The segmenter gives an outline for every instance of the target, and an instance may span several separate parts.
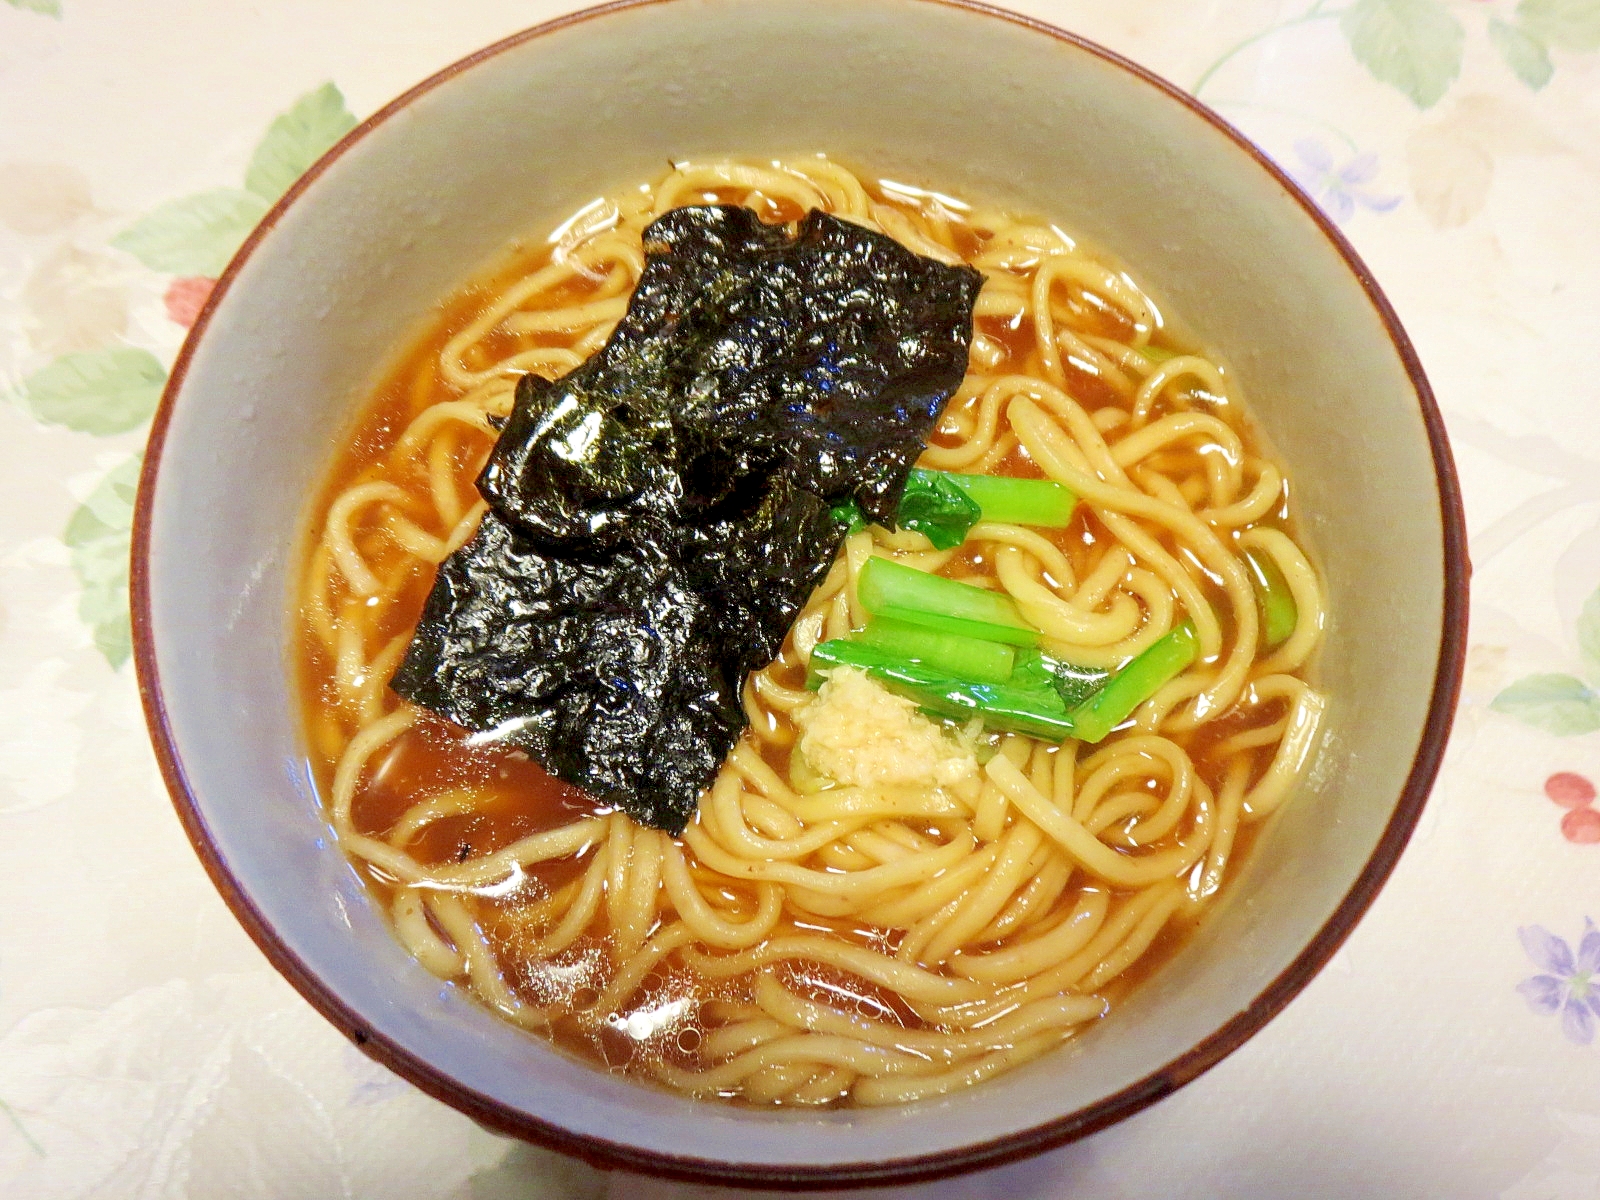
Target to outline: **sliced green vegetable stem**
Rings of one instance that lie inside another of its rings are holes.
[[[1049,480],[952,473],[918,468],[911,470],[897,509],[896,526],[922,533],[936,549],[951,549],[961,544],[971,528],[980,521],[1064,529],[1070,523],[1077,500],[1070,490]],[[834,520],[850,534],[866,526],[865,518],[855,500],[846,498],[831,509]]]
[[[1298,623],[1298,609],[1291,590],[1276,562],[1267,553],[1255,549],[1245,550],[1244,557],[1250,571],[1262,620],[1264,642],[1269,648],[1277,646],[1293,633]]]
[[[935,472],[919,468],[913,470],[912,477],[938,477],[947,481],[977,504],[983,521],[1054,528],[1062,528],[1069,525],[1077,502],[1074,494],[1063,485],[1047,480],[994,475],[981,475]]]
[[[1186,620],[1152,644],[1114,675],[1100,692],[1073,710],[1071,718],[1077,738],[1090,743],[1097,743],[1133,714],[1135,710],[1196,660],[1199,650],[1199,641],[1194,625]]]
[[[1010,645],[930,629],[887,617],[875,617],[854,637],[857,642],[958,678],[978,682],[1003,683],[1011,676],[1015,653]]]
[[[809,686],[819,686],[823,674],[843,665],[856,667],[932,714],[962,721],[979,716],[989,728],[1037,736],[1057,743],[1072,735],[1072,726],[1061,698],[1050,689],[1023,688],[953,678],[927,666],[900,659],[876,647],[852,640],[836,639],[818,644],[812,651]]]
[[[1017,652],[1012,675],[1008,682],[1014,685],[1026,684],[1052,687],[1070,709],[1086,701],[1103,687],[1110,676],[1110,672],[1101,668],[1080,666],[1039,652],[1024,649]]]
[[[952,634],[1022,646],[1035,646],[1040,633],[1023,619],[1014,602],[1007,596],[923,572],[880,557],[872,557],[863,568],[858,579],[858,599],[870,614]]]

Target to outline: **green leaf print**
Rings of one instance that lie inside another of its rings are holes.
[[[1499,693],[1491,703],[1491,708],[1557,736],[1568,737],[1600,730],[1600,697],[1576,677],[1564,674],[1545,674],[1525,677]]]
[[[24,1142],[35,1155],[42,1158],[47,1156],[45,1149],[30,1132],[14,1109],[0,1099],[0,1110]]]
[[[275,201],[328,149],[357,123],[339,89],[329,82],[301,97],[272,123],[253,155],[245,176],[245,188],[270,204]]]
[[[112,245],[133,255],[152,270],[178,275],[217,277],[240,244],[267,211],[268,203],[253,192],[232,188],[220,188],[165,203],[113,238]]]
[[[1600,589],[1597,589],[1586,601],[1580,613],[1576,629],[1579,648],[1585,672],[1589,679],[1596,687],[1600,687]]]
[[[79,616],[92,630],[95,642],[113,668],[121,667],[131,653],[128,583],[132,515],[142,456],[136,455],[112,469],[71,516],[63,535],[82,589],[79,604]]]
[[[5,0],[11,7],[21,10],[38,13],[60,19],[62,15],[60,0]]]
[[[120,346],[65,355],[30,375],[22,384],[21,401],[36,419],[80,432],[103,436],[124,432],[144,423],[154,411],[166,379],[166,370],[150,352],[134,347]]]
[[[1585,53],[1600,50],[1600,0],[1521,0],[1516,9],[1518,24],[1531,35],[1548,45],[1571,51]]]
[[[1545,45],[1522,29],[1497,17],[1491,17],[1488,26],[1488,37],[1506,64],[1521,82],[1535,90],[1541,89],[1550,80],[1554,69]]]
[[[1344,11],[1339,24],[1355,56],[1375,78],[1402,91],[1420,108],[1428,108],[1441,99],[1460,71],[1465,33],[1459,21],[1437,0],[1359,0]]]

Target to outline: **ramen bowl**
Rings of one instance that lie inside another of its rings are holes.
[[[152,737],[181,819],[217,886],[263,951],[312,1004],[375,1059],[488,1126],[607,1165],[687,1179],[779,1187],[841,1186],[936,1177],[1013,1159],[1087,1134],[1168,1095],[1254,1035],[1328,960],[1387,878],[1420,812],[1444,747],[1462,667],[1467,571],[1459,496],[1440,420],[1414,352],[1371,276],[1330,223],[1262,156],[1204,108],[1130,63],[1062,32],[978,5],[920,0],[666,0],[610,5],[530,30],[446,69],[364,122],[293,188],[239,252],[189,336],[156,419],[139,494],[133,563],[135,651]],[[363,397],[437,304],[507,243],[668,160],[715,155],[780,156],[820,151],[883,175],[1058,218],[1122,263],[1231,365],[1258,424],[1289,466],[1306,539],[1324,572],[1331,614],[1318,674],[1329,700],[1325,732],[1301,792],[1271,821],[1224,903],[1096,1030],[1062,1049],[979,1086],[904,1107],[794,1112],[718,1105],[637,1085],[564,1055],[423,970],[401,947],[333,839],[309,771],[290,674],[289,595],[305,511]]]

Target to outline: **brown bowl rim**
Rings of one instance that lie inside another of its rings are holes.
[[[917,0],[1004,21],[1057,40],[1121,69],[1180,103],[1229,138],[1292,196],[1337,250],[1373,305],[1409,377],[1425,424],[1435,469],[1443,536],[1445,583],[1441,646],[1428,715],[1413,763],[1390,821],[1350,891],[1304,949],[1249,1005],[1187,1051],[1124,1089],[1064,1116],[1001,1138],[915,1157],[824,1166],[773,1166],[664,1154],[568,1131],[469,1089],[411,1051],[373,1031],[288,948],[233,878],[190,789],[167,719],[152,633],[149,559],[152,509],[166,433],[192,357],[218,305],[260,241],[318,176],[365,135],[419,98],[476,65],[538,37],[610,14],[676,0],[614,0],[541,23],[482,48],[426,78],[356,126],[285,193],[241,246],[198,315],[172,368],[150,431],[136,499],[131,547],[130,596],[134,657],[141,700],[159,766],[186,834],[225,902],[270,962],[312,1006],[371,1057],[430,1095],[494,1130],[583,1159],[596,1167],[628,1170],[681,1181],[783,1190],[848,1188],[926,1181],[1002,1165],[1081,1138],[1143,1109],[1197,1077],[1249,1039],[1304,988],[1344,941],[1387,880],[1418,820],[1441,762],[1453,719],[1464,669],[1470,568],[1460,487],[1441,414],[1412,344],[1372,274],[1337,227],[1270,158],[1210,108],[1151,71],[1100,45],[1041,21],[974,0]]]

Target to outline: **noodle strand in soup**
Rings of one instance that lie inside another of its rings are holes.
[[[1175,337],[1139,286],[1054,228],[889,182],[868,182],[824,158],[682,164],[660,181],[597,201],[458,296],[368,408],[315,512],[298,595],[308,737],[337,835],[422,967],[603,1066],[693,1094],[780,1105],[897,1104],[972,1084],[1045,1052],[1098,1019],[1164,958],[1234,873],[1255,824],[1285,802],[1314,752],[1324,700],[1303,678],[1324,624],[1321,583],[1293,533],[1284,476],[1242,419],[1227,370]],[[484,508],[472,487],[523,373],[560,377],[604,344],[644,266],[641,230],[665,209],[706,202],[747,204],[769,221],[791,221],[816,206],[886,233],[921,253],[983,272],[969,372],[921,460],[928,468],[1055,479],[1080,498],[1071,526],[1056,531],[982,520],[956,550],[935,550],[921,534],[872,527],[849,536],[773,662],[745,683],[749,727],[679,838],[604,811],[512,750],[402,704],[387,688],[439,562],[470,537]],[[1048,742],[946,723],[937,737],[955,770],[939,782],[830,778],[797,749],[816,696],[805,684],[812,649],[864,623],[855,581],[874,555],[1010,595],[1052,655],[1085,667],[1118,668],[1186,620],[1194,624],[1201,655],[1098,746]],[[1276,647],[1267,647],[1246,553],[1269,559],[1293,593],[1296,627]]]

